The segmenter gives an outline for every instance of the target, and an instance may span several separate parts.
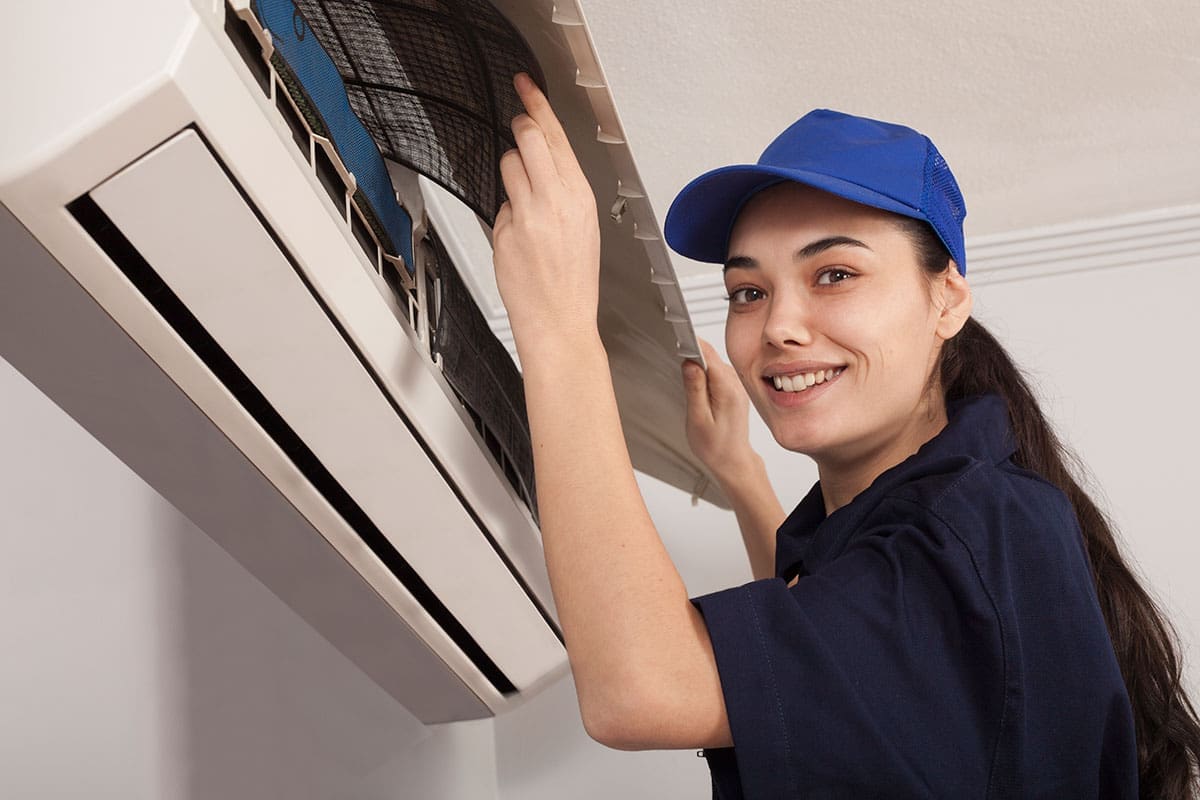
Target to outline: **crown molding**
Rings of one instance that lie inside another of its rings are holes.
[[[1171,259],[1200,256],[1200,205],[1185,205],[1104,218],[968,238],[966,243],[970,282],[974,287],[1164,261]],[[722,323],[726,314],[725,290],[719,271],[714,268],[713,273],[682,278],[680,282],[694,326],[699,327]]]
[[[974,286],[1105,269],[1200,255],[1200,205],[1188,205],[980,237],[968,240],[969,277]]]

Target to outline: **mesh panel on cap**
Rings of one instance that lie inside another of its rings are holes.
[[[385,157],[410,167],[447,188],[491,225],[505,197],[499,175],[499,156],[515,145],[510,128],[511,119],[524,110],[510,80],[516,72],[528,72],[541,87],[545,85],[539,65],[516,29],[486,0],[295,0],[295,4],[337,67],[354,110]]]
[[[964,201],[956,181],[946,162],[934,145],[930,141],[926,158],[922,209],[937,233],[950,252],[960,270],[965,272],[965,256],[961,231],[966,212]]]

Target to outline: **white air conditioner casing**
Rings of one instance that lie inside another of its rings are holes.
[[[0,139],[0,352],[375,680],[426,723],[495,715],[565,673],[566,662],[536,525],[429,354],[427,337],[369,262],[334,203],[225,33],[225,0],[125,0],[118,4],[80,4],[67,15],[38,3],[0,12],[0,40],[5,78],[0,100],[8,115]]]

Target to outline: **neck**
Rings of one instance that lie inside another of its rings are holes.
[[[934,408],[923,402],[913,412],[902,426],[885,439],[861,443],[855,447],[817,458],[818,473],[827,516],[850,502],[873,483],[882,473],[905,460],[944,429],[948,421],[944,403],[940,403]]]

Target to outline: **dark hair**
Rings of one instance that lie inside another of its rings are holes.
[[[1200,720],[1182,685],[1182,668],[1176,632],[1122,557],[1112,523],[1080,485],[1078,477],[1085,473],[1078,459],[1064,447],[1043,414],[1027,380],[1000,343],[975,319],[969,317],[961,331],[944,345],[935,372],[946,401],[987,393],[999,394],[1006,402],[1018,448],[1014,459],[1020,466],[1038,473],[1063,491],[1073,505],[1082,532],[1099,601],[1133,709],[1138,753],[1140,797],[1173,799],[1195,798],[1200,757]],[[947,249],[927,223],[899,216],[896,222],[912,240],[921,266],[929,277],[942,274],[952,262]]]

